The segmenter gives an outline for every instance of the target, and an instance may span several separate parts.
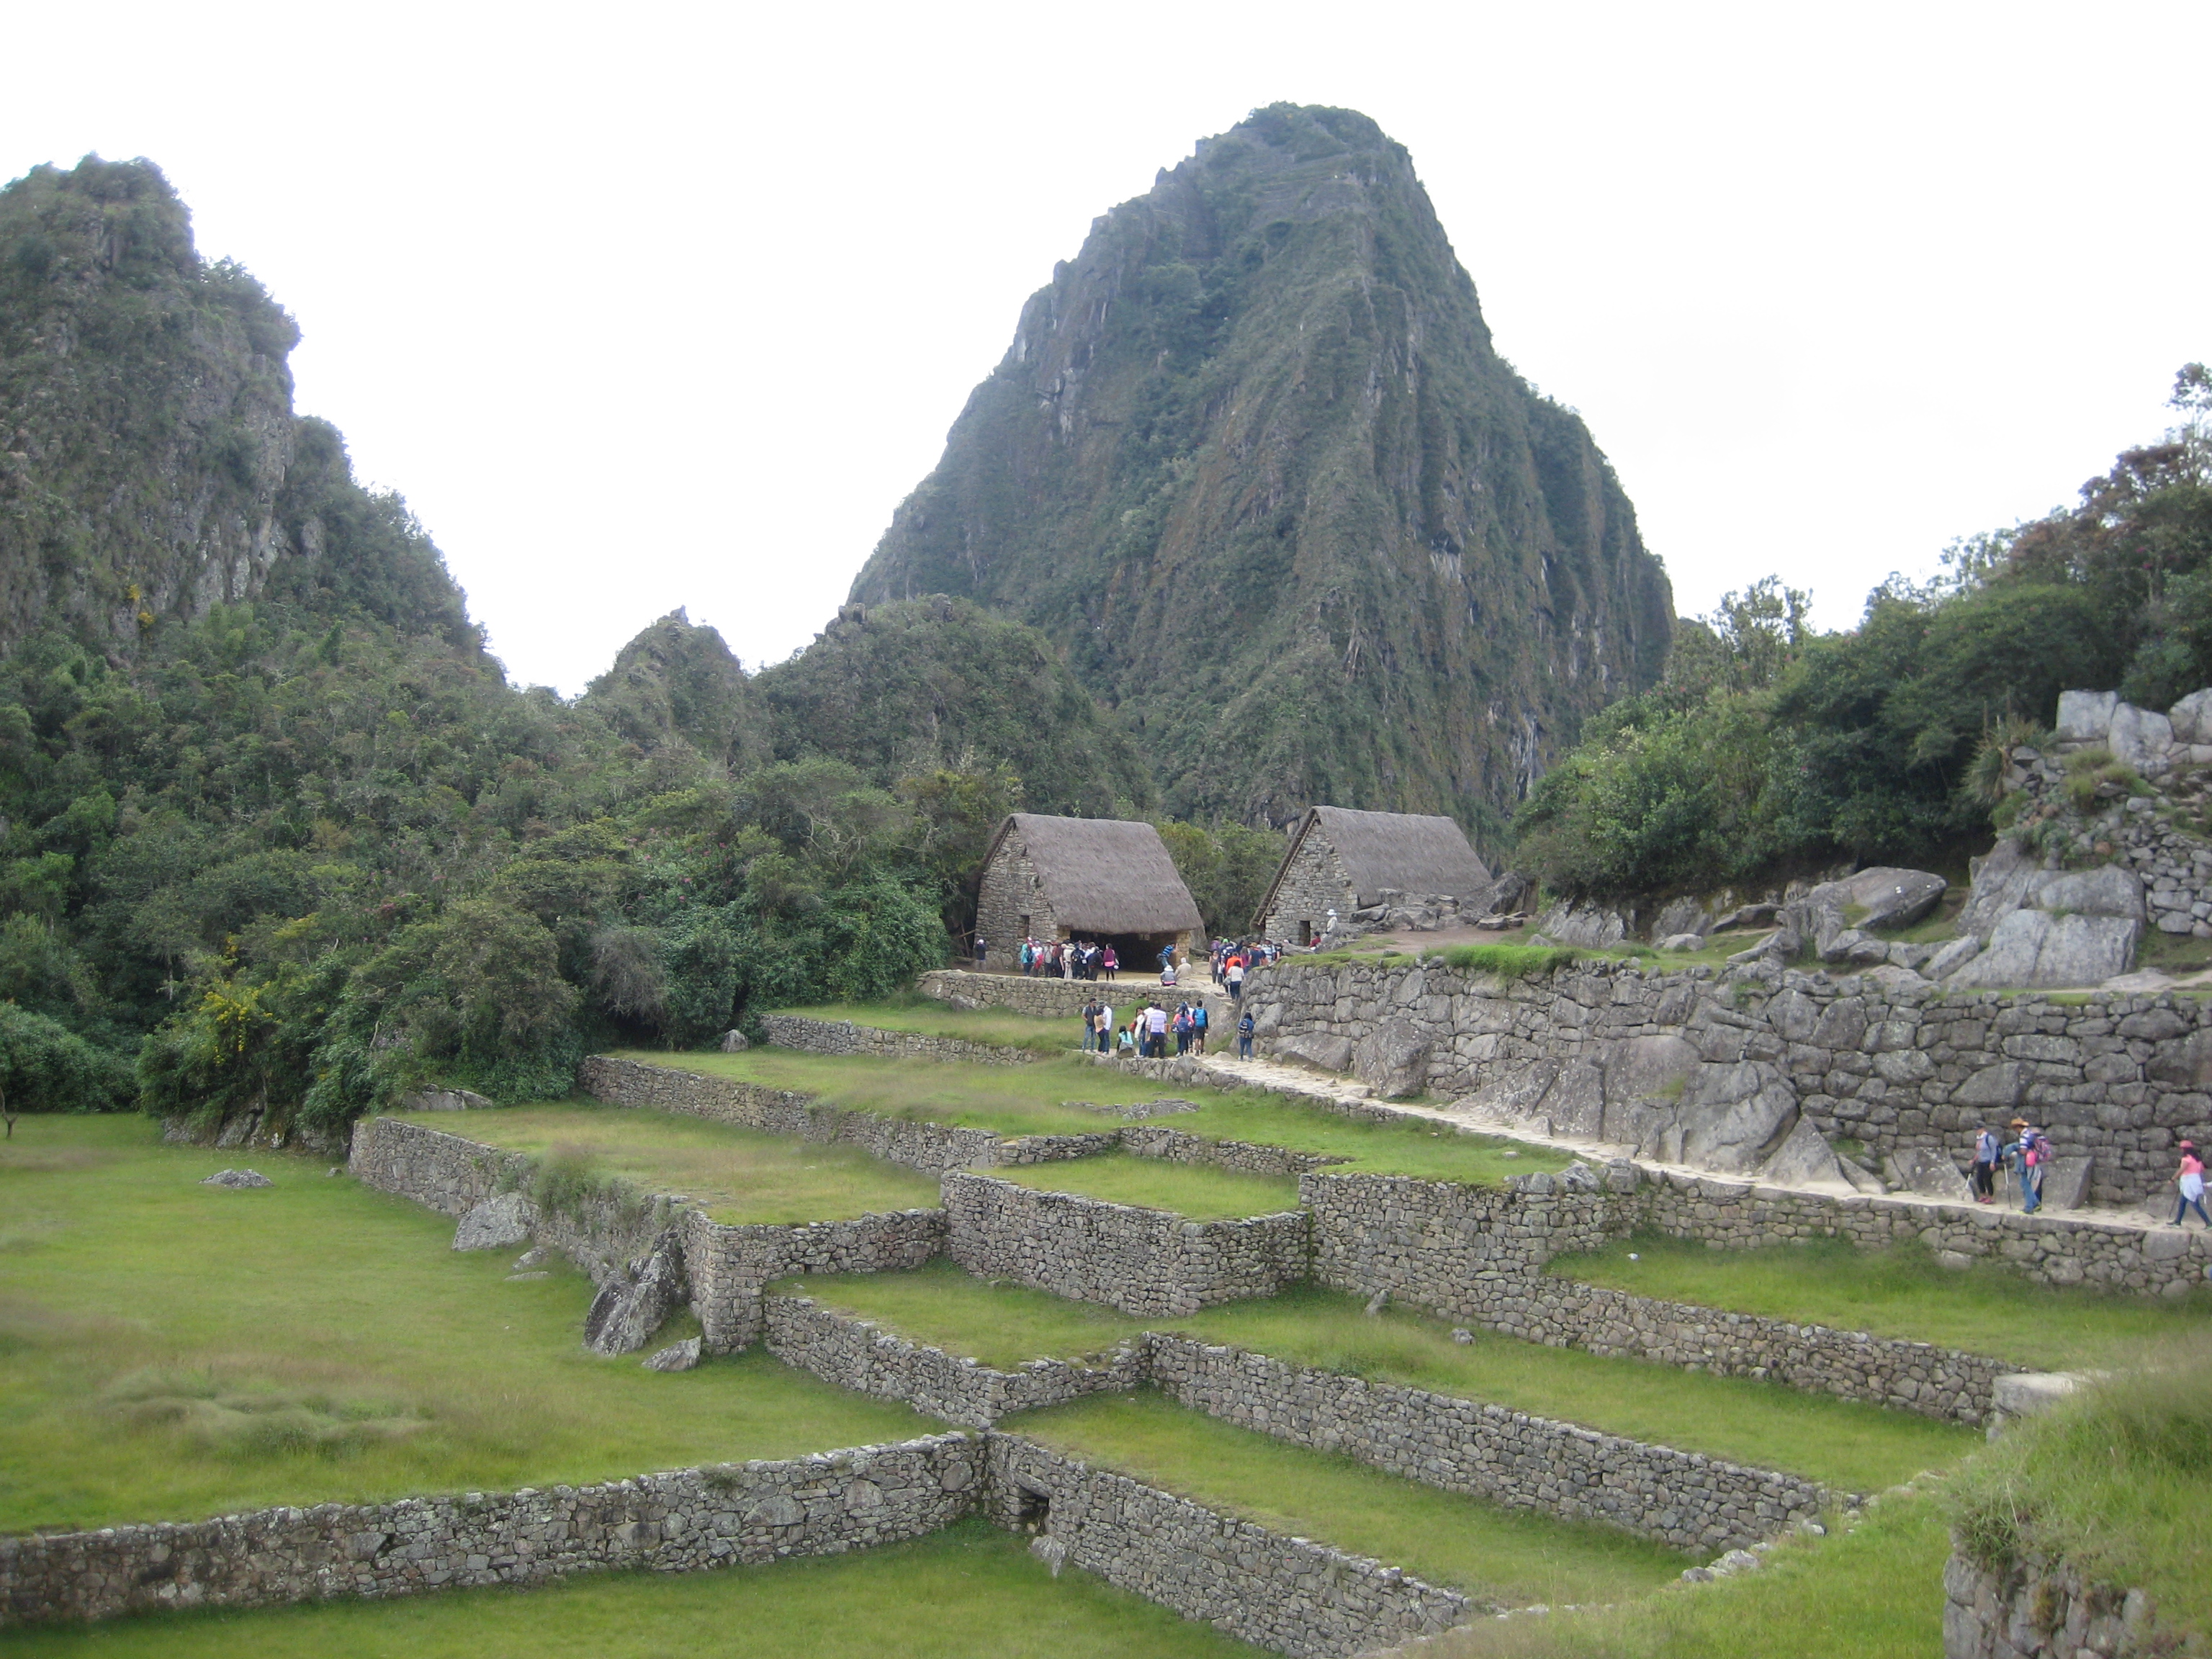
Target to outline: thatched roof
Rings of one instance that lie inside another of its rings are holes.
[[[1201,915],[1154,826],[1140,822],[1086,819],[1019,813],[1008,816],[994,836],[988,857],[994,860],[1009,836],[1018,839],[1036,867],[1046,902],[1059,924],[1082,933],[1165,933],[1203,930]]]
[[[1277,890],[1309,836],[1316,836],[1335,851],[1362,905],[1372,904],[1384,890],[1420,896],[1451,896],[1465,900],[1486,896],[1494,880],[1456,821],[1445,817],[1376,812],[1329,806],[1311,807],[1299,825],[1255,921],[1261,926],[1274,905]]]

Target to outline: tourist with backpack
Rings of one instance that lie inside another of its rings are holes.
[[[2208,1216],[2203,1200],[2205,1186],[2204,1164],[2194,1142],[2184,1139],[2179,1145],[2180,1160],[2177,1180],[2179,1198],[2173,1224],[2185,1226],[2186,1212],[2192,1207],[2209,1230],[2212,1230],[2212,1216]]]
[[[2040,1206],[2044,1174],[2051,1156],[2049,1139],[2023,1119],[2015,1118],[2008,1127],[2015,1132],[2017,1139],[2005,1148],[2006,1154],[2019,1171],[2023,1213],[2034,1213]]]
[[[1994,1202],[1995,1178],[2001,1155],[2001,1142],[1995,1132],[1985,1125],[1977,1133],[1972,1170],[1972,1189],[1977,1203],[1988,1204]]]
[[[1147,1040],[1146,1052],[1148,1058],[1164,1059],[1169,1016],[1158,1002],[1155,1000],[1145,1012]]]
[[[1206,1040],[1210,1018],[1206,1005],[1202,1000],[1192,1006],[1192,1036],[1194,1050],[1202,1056],[1206,1051]]]
[[[1181,1057],[1188,1053],[1190,1046],[1192,1030],[1191,1012],[1188,1003],[1179,1004],[1172,1022],[1177,1057]]]
[[[1254,1036],[1256,1024],[1255,1016],[1249,1011],[1243,1013],[1237,1025],[1239,1058],[1248,1060],[1253,1058]]]
[[[1225,969],[1225,975],[1228,992],[1232,1000],[1240,1000],[1246,969],[1243,957],[1241,953],[1230,956]]]

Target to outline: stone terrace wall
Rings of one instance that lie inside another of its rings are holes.
[[[1944,1659],[2148,1659],[2149,1655],[2184,1652],[2181,1643],[2159,1640],[2154,1606],[2145,1592],[2096,1583],[2065,1560],[2017,1562],[1999,1574],[1954,1553],[1945,1570]]]
[[[1265,1176],[1297,1176],[1349,1161],[1340,1157],[1303,1153],[1284,1148],[1231,1140],[1212,1140],[1172,1127],[1150,1126],[1121,1129],[1119,1133],[1121,1149],[1135,1156],[1178,1163],[1205,1165]]]
[[[1307,1274],[1307,1218],[1304,1211],[1207,1223],[1075,1194],[1037,1191],[988,1176],[957,1171],[944,1177],[942,1188],[948,1224],[946,1253],[972,1273],[1012,1279],[1071,1298],[1097,1303],[1137,1316],[1176,1316],[1225,1301],[1271,1295]]]
[[[989,1439],[990,1498],[1002,1525],[1021,1525],[1026,1500],[1032,1510],[1042,1500],[1042,1537],[1065,1552],[1065,1560],[1122,1588],[1243,1639],[1290,1655],[1339,1659],[1449,1628],[1469,1611],[1468,1599],[1374,1560],[1268,1531],[1016,1437],[994,1433]]]
[[[1440,1094],[1474,1095],[1514,1116],[1545,1120],[1554,1133],[1621,1145],[1678,1162],[1681,1149],[1665,1139],[1677,1113],[1653,1097],[1665,1072],[1689,1080],[1686,1097],[1742,1098],[1769,1082],[1780,1085],[1823,1133],[1857,1138],[1880,1155],[1923,1148],[1963,1163],[1976,1127],[2022,1112],[2051,1130],[2061,1155],[2093,1155],[2092,1198],[2102,1203],[2136,1203],[2170,1182],[2178,1139],[2212,1138],[2212,1006],[2189,997],[2091,993],[2075,1001],[2043,994],[1949,992],[1895,967],[1838,977],[1765,966],[1717,978],[1712,969],[1589,959],[1571,969],[1506,983],[1485,975],[1440,968],[1279,964],[1261,970],[1247,995],[1266,1044],[1314,1035],[1358,1039],[1385,1021],[1405,1020],[1427,1042],[1427,1086]]]
[[[473,1142],[456,1134],[399,1118],[386,1116],[362,1120],[355,1126],[349,1160],[349,1171],[363,1182],[457,1218],[501,1190],[526,1189],[535,1166],[528,1155]],[[538,1241],[562,1252],[599,1284],[623,1262],[649,1252],[671,1224],[672,1212],[665,1206],[649,1206],[642,1214],[626,1214],[616,1204],[596,1200],[576,1209],[539,1212],[532,1230]]]
[[[1172,1336],[1153,1337],[1150,1370],[1158,1386],[1188,1407],[1293,1443],[1344,1454],[1406,1479],[1567,1520],[1600,1522],[1682,1551],[1716,1552],[1774,1537],[1793,1521],[1817,1519],[1827,1497],[1823,1487],[1796,1477],[1742,1467],[1460,1398],[1289,1364],[1263,1355]]]
[[[765,1286],[775,1279],[801,1274],[896,1271],[918,1267],[944,1251],[946,1236],[946,1215],[941,1209],[917,1209],[842,1220],[791,1225],[719,1224],[694,1211],[686,1217],[683,1240],[685,1267],[708,1352],[737,1352],[759,1338],[763,1328]]]
[[[1009,973],[940,969],[923,974],[916,983],[921,994],[943,1001],[957,995],[1029,1016],[1071,1021],[1069,1048],[1079,1047],[1081,1010],[1094,999],[1112,1004],[1124,1020],[1128,1016],[1125,1005],[1142,991],[1146,997],[1160,994],[1157,972],[1139,975],[1125,966],[1120,981],[1071,981]],[[1005,948],[994,944],[994,953]]]
[[[852,1390],[911,1403],[921,1412],[963,1426],[988,1428],[1007,1414],[1104,1392],[1125,1392],[1139,1387],[1146,1376],[1144,1341],[1121,1345],[1099,1366],[1051,1359],[1033,1360],[1012,1371],[1000,1370],[883,1331],[872,1322],[843,1314],[805,1297],[769,1296],[766,1302],[766,1346],[786,1362]]]
[[[1030,1064],[1041,1057],[1036,1050],[1013,1045],[992,1044],[958,1038],[864,1026],[850,1021],[826,1022],[792,1015],[768,1014],[760,1019],[770,1044],[777,1047],[832,1055],[860,1054],[895,1058],[915,1058],[1001,1066]],[[1066,1047],[1077,1048],[1080,1033],[1071,1033]]]
[[[1479,1305],[1437,1309],[1521,1340],[1673,1365],[1692,1370],[1772,1380],[1807,1392],[1821,1392],[1974,1426],[1990,1420],[1995,1380],[2026,1368],[1959,1350],[1641,1297],[1557,1277],[1541,1276],[1522,1281],[1506,1298],[1478,1298]]]
[[[2087,1283],[2116,1291],[2174,1297],[2204,1281],[2212,1265],[2212,1234],[2147,1227],[2071,1214],[2028,1214],[1968,1203],[1935,1204],[1892,1196],[1855,1195],[1834,1197],[1679,1172],[1648,1172],[1637,1196],[1641,1224],[1669,1236],[1735,1249],[1838,1236],[1869,1250],[1917,1238],[1933,1249],[1962,1257],[2004,1261],[2036,1282],[2063,1285]]]
[[[344,1596],[383,1597],[462,1586],[536,1584],[573,1572],[612,1567],[677,1571],[864,1548],[940,1529],[972,1507],[986,1478],[985,1448],[957,1433],[787,1461],[680,1470],[598,1486],[264,1510],[199,1522],[120,1526],[92,1532],[0,1538],[0,1625],[99,1619],[125,1613],[206,1606],[248,1607]]]
[[[1299,1200],[1312,1218],[1313,1276],[1319,1284],[1368,1297],[1378,1291],[1455,1315],[1514,1295],[1555,1255],[1595,1250],[1633,1231],[1640,1217],[1632,1195],[1609,1192],[1536,1194],[1520,1189],[1479,1187],[1389,1176],[1322,1173],[1301,1177]]]

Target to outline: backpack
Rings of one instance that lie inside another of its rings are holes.
[[[2050,1141],[2039,1130],[2031,1128],[2023,1132],[2021,1141],[2023,1161],[2028,1167],[2036,1167],[2048,1161],[2050,1157]]]
[[[1237,1029],[1241,1035],[1249,1036],[1253,1034],[1255,1025],[1255,1019],[1254,1016],[1248,1013],[1240,1020]]]

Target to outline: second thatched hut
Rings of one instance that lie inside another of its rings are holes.
[[[1007,960],[1021,939],[1084,939],[1114,946],[1121,962],[1130,968],[1149,968],[1168,945],[1185,950],[1203,941],[1203,921],[1156,828],[1144,822],[1074,818],[1017,812],[1001,822],[987,854],[978,903],[977,928],[1000,961]]]

